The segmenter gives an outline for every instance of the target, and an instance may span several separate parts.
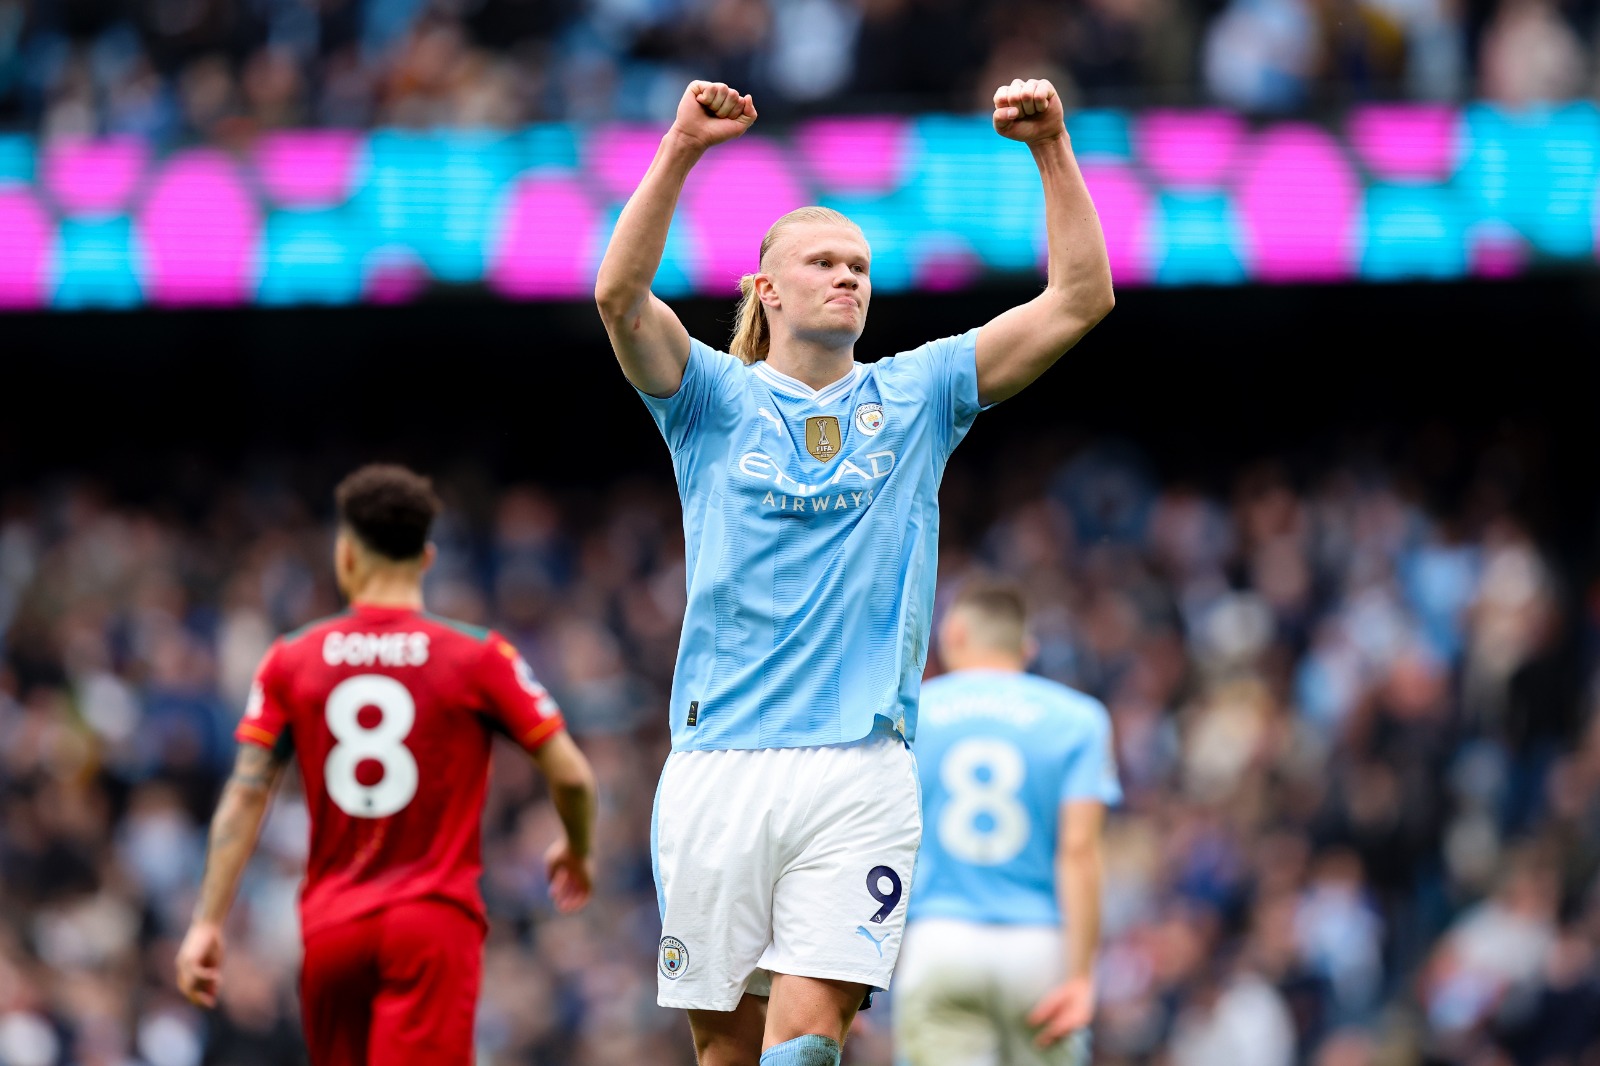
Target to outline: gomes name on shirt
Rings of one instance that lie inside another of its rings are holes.
[[[421,666],[429,661],[429,636],[425,633],[389,633],[383,634],[330,632],[323,642],[323,659],[330,666],[346,665],[353,666]]]

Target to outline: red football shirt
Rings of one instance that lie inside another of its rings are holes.
[[[306,934],[404,901],[429,897],[455,901],[482,920],[480,826],[493,733],[504,732],[532,752],[564,727],[560,711],[514,648],[499,635],[410,610],[357,604],[347,612],[279,639],[264,658],[236,739],[276,749],[291,744],[300,765],[310,817],[310,854],[301,899],[302,928]]]

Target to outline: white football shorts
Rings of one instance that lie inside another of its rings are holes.
[[[907,931],[896,992],[892,1006],[896,1049],[908,1066],[1085,1066],[1090,1062],[1088,1030],[1082,1030],[1044,1050],[1034,1046],[1037,1031],[1027,1023],[1027,1016],[1064,974],[1061,934],[1055,926],[1005,926],[931,917],[914,922]]]
[[[887,988],[899,953],[911,877],[921,833],[920,792],[912,754],[898,737],[875,734],[856,744],[823,747],[675,752],[668,757],[657,792],[652,827],[655,876],[664,930],[658,949],[658,1002],[665,1007],[728,1011],[747,993],[768,996],[773,972],[862,983],[877,990]]]

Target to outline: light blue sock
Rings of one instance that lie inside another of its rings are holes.
[[[841,1045],[831,1038],[815,1034],[807,1034],[767,1049],[760,1057],[760,1066],[839,1066],[841,1059]]]

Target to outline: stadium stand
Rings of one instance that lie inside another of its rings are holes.
[[[998,7],[970,0],[376,0],[161,0],[135,5],[106,0],[8,0],[0,6],[0,120],[49,135],[134,134],[162,143],[239,143],[264,130],[310,126],[513,127],[537,120],[666,119],[690,76],[725,80],[751,90],[769,117],[821,110],[968,110],[985,107],[995,87],[1023,67],[1053,79],[1076,105],[1221,104],[1249,111],[1278,113],[1371,100],[1451,101],[1477,96],[1511,104],[1581,98],[1595,92],[1597,8],[1593,0],[1476,0],[1470,3],[1380,0],[1096,0],[1076,4],[1047,0]]]
[[[1591,890],[1600,853],[1600,734],[1566,694],[1596,669],[1593,615],[1571,630],[1572,579],[1506,504],[1526,454],[1502,443],[1466,455],[1421,432],[1396,461],[1355,453],[1309,468],[1252,464],[1218,484],[1161,479],[1137,450],[1109,438],[1042,450],[996,483],[958,462],[947,483],[943,589],[979,566],[1020,578],[1035,598],[1040,671],[1107,700],[1129,802],[1110,824],[1098,1060],[1117,1063],[1541,1062],[1594,1044],[1600,899]],[[337,473],[283,456],[221,479],[199,477],[154,503],[128,503],[91,478],[54,478],[3,496],[0,550],[0,1062],[244,1064],[293,1061],[294,897],[304,844],[303,807],[281,800],[243,892],[224,1009],[209,1021],[175,997],[167,973],[203,859],[203,821],[229,764],[229,736],[258,657],[275,633],[334,610],[326,505],[300,489]],[[680,1020],[652,1004],[656,913],[647,852],[651,781],[666,749],[664,706],[683,598],[682,536],[669,484],[628,479],[582,491],[503,483],[461,470],[449,475],[431,607],[508,633],[556,694],[603,781],[601,888],[589,912],[559,919],[549,910],[536,859],[555,822],[527,764],[508,748],[499,751],[486,821],[487,890],[492,920],[479,1038],[485,1063],[689,1062]],[[890,1063],[883,1011],[864,1014],[848,1062]]]

